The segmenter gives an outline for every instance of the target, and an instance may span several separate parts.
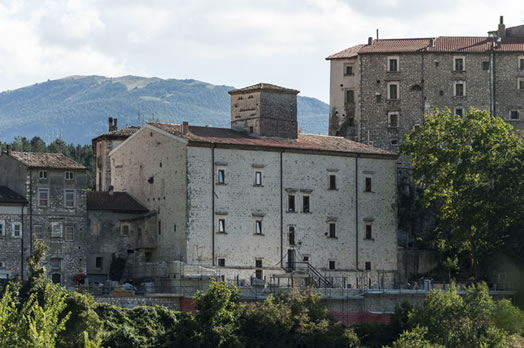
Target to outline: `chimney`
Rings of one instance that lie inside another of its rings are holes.
[[[182,128],[182,132],[183,134],[187,134],[188,132],[188,130],[189,126],[188,121],[183,121]]]
[[[506,29],[503,20],[503,16],[500,16],[500,22],[498,28],[498,35],[499,37],[504,38],[506,35]]]
[[[433,48],[434,47],[434,43],[435,39],[434,38],[430,38],[429,45],[430,48]]]
[[[7,144],[7,149],[6,153],[7,155],[11,155],[12,147],[12,145],[11,144]]]
[[[113,123],[113,119],[114,118],[110,117],[108,119],[108,131],[112,131]]]
[[[368,45],[372,45],[373,41],[373,38],[372,37],[368,37]]]
[[[117,118],[114,118],[113,122],[114,120],[114,130],[118,130],[117,122]]]

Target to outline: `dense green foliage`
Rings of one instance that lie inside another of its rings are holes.
[[[404,154],[410,155],[413,168],[413,177],[417,185],[424,190],[423,202],[428,206],[436,202],[438,215],[437,235],[439,247],[447,268],[451,271],[461,270],[465,274],[473,275],[478,279],[488,276],[494,265],[500,266],[502,258],[522,271],[524,264],[524,256],[521,251],[524,246],[524,176],[524,145],[521,135],[516,132],[501,118],[490,116],[488,112],[470,108],[464,117],[455,116],[447,109],[427,114],[423,125],[406,136],[406,144],[401,149]]]
[[[14,141],[11,143],[13,151],[28,152],[39,152],[62,153],[66,156],[85,166],[89,170],[87,171],[88,179],[88,188],[94,189],[96,172],[95,163],[96,159],[91,145],[79,145],[67,144],[61,139],[56,139],[48,145],[39,137],[35,136],[30,140],[25,137],[16,136]],[[0,145],[4,148],[7,143],[2,144],[0,140]]]
[[[229,127],[230,117],[230,97],[227,92],[234,88],[229,86],[217,86],[194,80],[185,80],[150,78],[127,76],[116,78],[109,78],[101,76],[75,76],[57,80],[53,80],[14,90],[0,93],[0,117],[1,141],[11,141],[17,134],[23,134],[28,137],[39,136],[47,142],[59,137],[70,143],[88,144],[93,137],[107,131],[107,118],[110,116],[118,118],[120,127],[128,125],[142,125],[145,121],[154,119],[164,122],[180,123],[185,120],[196,125],[212,125],[216,127]],[[329,106],[315,98],[298,97],[298,124],[306,133],[327,134]]]

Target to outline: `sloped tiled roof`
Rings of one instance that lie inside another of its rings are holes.
[[[127,193],[125,192],[114,192],[111,194],[108,192],[87,192],[87,210],[107,210],[116,212],[137,213],[145,213],[149,210],[143,206]]]
[[[429,52],[483,52],[490,51],[493,47],[494,42],[493,38],[485,37],[439,37],[435,39],[433,47],[428,47],[427,50]]]
[[[228,92],[231,95],[242,93],[251,92],[262,90],[266,90],[275,91],[282,93],[294,94],[298,94],[299,92],[298,90],[286,88],[279,86],[267,83],[259,83],[254,85],[238,89],[232,90]]]
[[[401,53],[418,52],[423,50],[429,46],[431,38],[416,38],[414,39],[388,39],[374,40],[372,45],[367,45],[363,47],[359,50],[359,53]]]
[[[0,186],[0,203],[7,203],[22,204],[26,204],[27,202],[25,198],[12,190],[5,186]]]
[[[107,132],[100,135],[92,139],[93,142],[104,139],[125,139],[132,135],[141,128],[137,126],[129,126],[116,130]]]
[[[361,44],[346,49],[342,51],[327,57],[326,60],[343,59],[353,58],[357,56],[360,49],[366,45]]]
[[[183,134],[181,125],[162,123],[147,123],[150,125],[172,134],[189,140],[189,143],[199,143],[218,144],[245,147],[260,147],[290,149],[306,151],[336,152],[343,153],[349,153],[369,155],[376,155],[396,157],[395,153],[370,146],[341,137],[313,135],[309,134],[299,134],[298,139],[273,138],[263,137],[256,137],[241,131],[234,130],[227,128],[221,128],[194,126],[189,126],[188,134]]]
[[[18,161],[22,164],[30,168],[38,168],[61,169],[68,169],[85,170],[86,167],[67,157],[61,153],[50,153],[28,152],[11,152],[9,155],[5,154],[4,155],[10,156]]]

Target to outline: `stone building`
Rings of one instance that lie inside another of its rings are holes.
[[[269,279],[273,275],[282,275],[298,272],[300,268],[320,274],[323,279],[336,279],[354,287],[393,287],[397,269],[396,154],[340,137],[298,134],[296,118],[296,91],[268,84],[260,84],[231,92],[231,129],[160,123],[148,123],[110,152],[111,184],[115,190],[128,193],[156,215],[156,244],[147,257],[151,263],[183,264],[187,267],[202,267],[214,270],[228,279]]]
[[[28,251],[24,242],[24,217],[27,213],[27,200],[22,196],[11,190],[5,186],[0,186],[0,279],[11,279],[15,278],[24,279],[22,269],[27,272],[27,267],[26,260]]]
[[[104,191],[106,192],[110,190],[111,175],[111,171],[109,159],[109,152],[116,147],[131,135],[135,133],[140,128],[133,126],[127,126],[118,130],[118,123],[116,118],[108,117],[108,132],[92,139],[92,148],[96,155],[96,191]]]
[[[367,45],[357,45],[328,57],[331,64],[330,87],[330,135],[345,136],[384,149],[397,151],[404,135],[422,123],[424,113],[434,108],[449,108],[456,114],[461,115],[470,107],[486,110],[501,117],[518,129],[524,129],[524,25],[506,29],[501,16],[499,29],[484,37],[439,37],[433,38],[368,40]]]
[[[87,256],[87,275],[90,282],[102,282],[110,278],[111,264],[117,260],[127,263],[130,268],[134,263],[133,257],[136,252],[145,250],[144,254],[149,251],[140,240],[147,229],[141,225],[148,216],[155,216],[127,193],[110,191],[106,192],[87,192],[87,209],[89,225],[89,230],[87,234],[87,247],[90,251]],[[121,272],[115,271],[122,274],[119,278],[124,276],[125,268]]]
[[[28,203],[26,210],[21,219],[22,230],[20,240],[23,245],[23,256],[24,268],[27,260],[26,255],[31,255],[33,237],[42,239],[46,242],[48,249],[45,262],[49,277],[56,283],[60,283],[67,286],[72,285],[74,276],[86,272],[86,264],[85,235],[87,227],[86,192],[87,179],[86,168],[61,154],[51,153],[38,153],[12,152],[8,146],[8,150],[0,155],[0,186],[5,186],[24,198]],[[1,242],[4,248],[10,241],[4,238]],[[14,269],[13,274],[18,270]]]

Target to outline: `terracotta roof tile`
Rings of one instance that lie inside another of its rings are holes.
[[[86,170],[86,167],[67,157],[61,153],[50,153],[28,152],[11,152],[10,156],[20,162],[24,165],[30,168],[39,168],[62,169],[71,169]]]
[[[434,42],[434,47],[428,47],[427,51],[430,52],[485,52],[490,51],[493,46],[493,38],[485,37],[437,37]]]
[[[258,84],[250,86],[243,88],[232,90],[228,92],[230,95],[248,92],[264,90],[275,91],[282,93],[294,94],[298,94],[299,92],[298,90],[286,88],[279,86],[267,83],[258,83]]]
[[[0,203],[9,203],[22,204],[26,204],[27,200],[22,196],[5,186],[0,186]]]
[[[342,51],[327,57],[326,60],[343,59],[353,58],[358,56],[358,53],[362,47],[366,46],[362,44],[361,44],[346,49]]]
[[[145,213],[149,210],[143,206],[127,193],[125,192],[114,192],[111,194],[108,192],[102,192],[87,192],[87,210],[106,210],[118,212],[135,213]]]
[[[137,126],[129,126],[120,129],[104,133],[92,139],[93,143],[97,140],[108,139],[125,139],[132,135],[141,128]]]
[[[374,40],[372,45],[366,45],[359,50],[359,53],[398,53],[419,52],[423,50],[429,46],[431,38],[415,38],[413,39],[388,39]]]
[[[219,144],[237,146],[260,147],[300,150],[307,151],[316,151],[348,153],[371,155],[380,155],[389,156],[396,158],[397,154],[360,143],[341,137],[314,135],[306,134],[299,134],[298,139],[256,137],[241,131],[238,131],[227,128],[202,127],[198,126],[189,126],[189,130],[187,134],[183,134],[181,125],[162,123],[148,123],[152,126],[186,139],[191,143],[200,143]]]

